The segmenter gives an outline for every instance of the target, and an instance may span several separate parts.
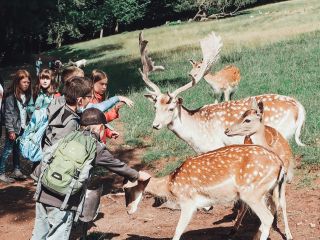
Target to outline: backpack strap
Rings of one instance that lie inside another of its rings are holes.
[[[76,169],[77,173],[76,176],[73,178],[68,188],[68,191],[61,206],[60,205],[60,210],[64,210],[66,207],[69,199],[72,193],[72,191],[74,187],[74,186],[78,180],[78,179],[80,172],[77,170]]]
[[[76,222],[77,222],[79,218],[82,213],[85,200],[86,196],[87,187],[87,183],[89,181],[86,181],[86,182],[83,186],[83,195],[81,201],[78,206],[77,211],[76,209],[76,214],[74,220]]]
[[[41,180],[49,164],[43,162],[40,164],[42,164],[41,168],[41,172],[37,182],[37,186],[36,191],[34,195],[35,202],[36,201],[40,200],[39,199],[42,188]]]

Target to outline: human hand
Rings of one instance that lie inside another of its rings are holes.
[[[139,176],[138,181],[145,181],[151,178],[151,175],[148,173],[143,171],[139,171]]]
[[[111,131],[111,138],[115,139],[119,137],[120,134],[116,131],[112,130]]]
[[[8,136],[10,140],[14,141],[16,139],[16,135],[15,132],[9,132],[9,136]]]
[[[124,102],[121,102],[117,103],[115,107],[115,111],[118,113],[120,108],[125,104]]]
[[[129,106],[127,107],[133,107],[134,106],[134,102],[128,98],[123,96],[119,96],[119,100],[122,102],[123,102],[127,105]]]

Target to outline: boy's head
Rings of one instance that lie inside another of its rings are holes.
[[[80,125],[82,129],[89,129],[94,132],[100,135],[100,138],[102,138],[104,134],[105,126],[107,123],[106,118],[103,112],[95,108],[90,108],[83,111],[83,112],[80,119]]]
[[[73,67],[69,67],[65,69],[64,69],[61,75],[61,79],[64,84],[66,84],[66,82],[70,81],[72,78],[77,77],[84,77],[84,71],[81,69],[77,67],[71,66]]]
[[[83,109],[86,107],[91,100],[92,96],[92,84],[90,80],[86,79],[83,77],[75,77],[68,81],[66,82],[63,89],[63,93],[65,97],[66,102],[68,105],[76,107],[76,110]]]

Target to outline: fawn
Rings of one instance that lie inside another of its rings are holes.
[[[257,144],[262,146],[272,151],[278,155],[283,162],[285,168],[287,172],[287,183],[291,183],[294,174],[295,160],[293,156],[292,151],[288,142],[278,131],[271,127],[265,125],[263,121],[263,102],[256,103],[255,99],[252,103],[252,107],[243,114],[239,120],[229,128],[224,131],[227,136],[245,136],[244,144]],[[234,229],[236,232],[240,226],[247,209],[242,204],[239,211]]]
[[[240,71],[238,67],[231,65],[227,65],[229,66],[226,66],[222,69],[214,74],[209,72],[205,75],[203,77],[208,84],[212,87],[214,93],[215,103],[218,103],[218,100],[222,101],[224,95],[224,101],[229,101],[238,88],[238,86],[240,82],[241,77],[240,75]],[[202,63],[202,61],[198,62],[191,60],[189,60],[192,65],[192,69],[190,73],[191,75],[197,74],[197,73],[201,67]]]

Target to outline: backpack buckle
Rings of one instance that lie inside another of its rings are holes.
[[[78,180],[79,179],[80,171],[79,169],[76,169],[76,175],[75,173],[74,179]]]

